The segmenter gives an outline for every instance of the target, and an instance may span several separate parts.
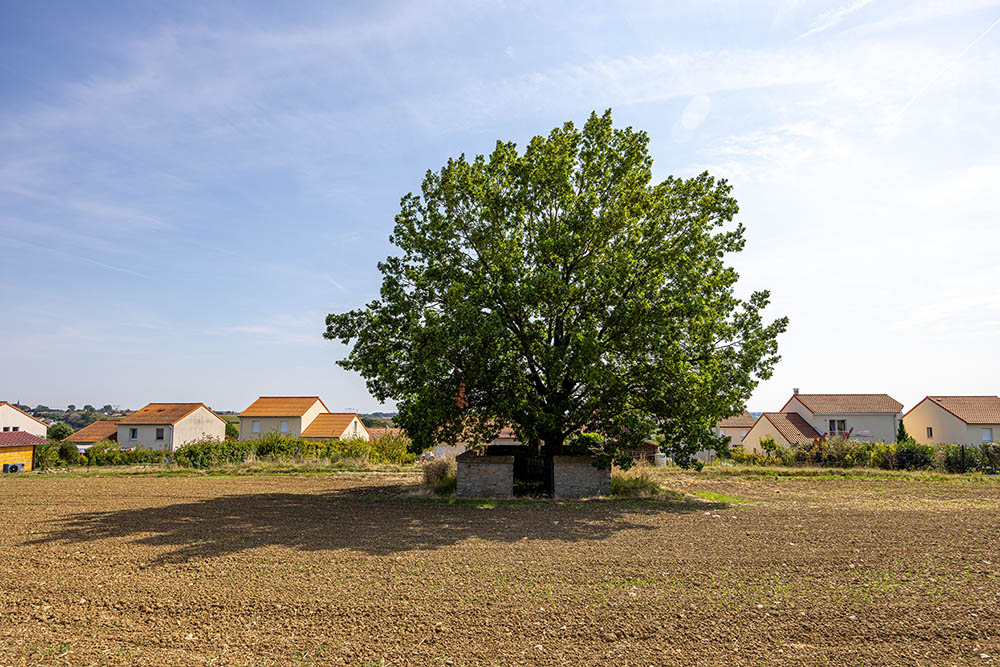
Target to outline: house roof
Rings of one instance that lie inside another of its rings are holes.
[[[357,413],[322,413],[317,416],[302,433],[302,437],[315,438],[340,438],[350,423],[357,417]]]
[[[121,419],[118,418],[114,419],[105,419],[96,421],[68,436],[65,440],[75,443],[92,443],[107,439],[112,439],[117,437],[117,427]]]
[[[330,412],[318,396],[301,396],[299,397],[260,397],[241,413],[239,417],[301,417],[318,401],[326,412]]]
[[[137,425],[176,424],[199,408],[203,407],[219,420],[225,422],[223,419],[210,410],[202,403],[151,403],[141,409],[120,420],[118,424]]]
[[[742,414],[728,417],[719,421],[718,426],[720,428],[729,428],[752,427],[756,422],[756,420],[748,411],[744,410]]]
[[[794,444],[813,440],[821,435],[800,415],[794,412],[766,413],[762,414],[761,419],[767,419],[775,428],[789,443]]]
[[[29,445],[37,445],[46,443],[46,439],[35,435],[25,431],[13,431],[9,432],[0,432],[0,447],[20,446]]]
[[[798,393],[788,400],[797,399],[808,409],[815,414],[858,413],[885,413],[898,414],[902,409],[902,404],[886,394],[806,394]],[[782,410],[787,410],[788,402]]]
[[[1000,424],[1000,396],[928,396],[923,400],[929,400],[946,410],[967,424]]]
[[[6,405],[10,407],[25,416],[37,422],[43,426],[48,427],[48,424],[40,420],[25,412],[13,404],[6,401],[0,401],[0,406]]]

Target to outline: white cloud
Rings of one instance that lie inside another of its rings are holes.
[[[872,3],[875,0],[854,0],[854,2],[834,10],[829,11],[822,14],[817,17],[806,32],[800,35],[800,39],[829,29],[837,25],[847,17],[861,10]]]

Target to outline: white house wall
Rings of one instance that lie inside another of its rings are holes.
[[[5,428],[10,431],[13,431],[15,427],[20,431],[26,432],[41,437],[46,437],[47,433],[47,427],[38,421],[26,415],[9,405],[5,404],[0,406],[0,432]]]

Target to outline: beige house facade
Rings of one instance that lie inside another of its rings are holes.
[[[301,397],[260,397],[239,415],[239,439],[243,441],[255,439],[266,433],[277,433],[294,437],[301,437],[318,416],[331,413],[318,396],[303,396]]]
[[[748,411],[744,410],[741,414],[724,419],[719,422],[716,429],[716,434],[730,437],[730,445],[734,447],[742,445],[744,437],[747,435],[756,422],[756,420]]]
[[[48,425],[43,422],[35,418],[11,404],[5,401],[0,401],[0,432],[26,432],[44,438],[47,436]]]
[[[909,435],[922,444],[962,444],[975,445],[992,442],[1000,442],[1000,396],[927,396],[903,416],[903,422]]]
[[[886,394],[810,394],[794,393],[780,412],[796,412],[818,432],[831,438],[843,437],[873,442],[895,442],[902,413],[902,404]]]
[[[201,403],[151,403],[117,422],[117,438],[119,445],[124,448],[138,447],[152,449],[159,449],[171,452],[185,444],[204,439],[212,439],[221,440],[225,438],[225,421]]]

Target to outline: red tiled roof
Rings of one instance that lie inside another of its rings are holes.
[[[752,427],[756,422],[756,420],[748,411],[744,410],[742,414],[729,417],[721,420],[718,424],[718,428],[731,428]]]
[[[118,419],[110,419],[98,420],[68,436],[65,440],[75,443],[92,443],[107,439],[117,439],[117,429],[118,423],[122,420]]]
[[[929,400],[951,413],[967,424],[1000,424],[1000,396],[927,396],[925,400]]]
[[[199,408],[204,407],[214,416],[225,423],[223,419],[211,411],[202,403],[151,403],[141,409],[120,420],[119,424],[137,425],[175,424]]]
[[[313,438],[340,438],[353,420],[358,417],[356,413],[322,413],[317,416],[302,433],[302,437]]]
[[[0,401],[0,406],[6,405],[19,412],[23,415],[31,419],[48,428],[48,425],[40,420],[25,412],[13,404],[6,401]]]
[[[795,444],[813,440],[821,435],[800,415],[794,412],[784,412],[780,413],[763,413],[761,419],[766,418],[789,443]]]
[[[789,402],[796,398],[814,414],[861,413],[885,413],[898,414],[902,409],[902,404],[886,394],[800,394],[793,395]],[[781,409],[787,411],[788,403]]]
[[[0,432],[0,447],[14,446],[35,445],[44,444],[46,439],[35,435],[25,431],[11,431],[9,432]]]
[[[238,416],[243,417],[302,417],[318,401],[323,407],[324,411],[329,411],[318,396],[302,396],[298,397],[260,397]]]

